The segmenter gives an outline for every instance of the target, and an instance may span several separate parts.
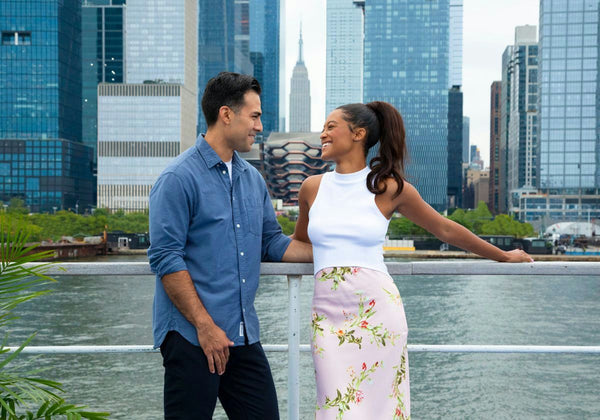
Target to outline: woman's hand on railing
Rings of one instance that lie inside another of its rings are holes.
[[[506,258],[503,262],[514,263],[530,262],[534,262],[534,259],[528,254],[524,251],[520,249],[514,249],[516,250],[507,251],[505,252]]]

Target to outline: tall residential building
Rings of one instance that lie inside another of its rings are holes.
[[[125,0],[83,0],[82,11],[82,142],[94,150],[94,162],[97,162],[97,96],[99,83],[124,83],[125,76]]]
[[[127,60],[126,83],[118,84],[101,83],[98,87],[98,206],[129,211],[139,211],[147,208],[149,191],[157,177],[173,158],[195,143],[197,118],[197,26],[196,22],[197,6],[195,0],[128,0],[126,11],[127,33]],[[168,39],[175,43],[168,49]],[[156,40],[163,35],[164,39]]]
[[[403,116],[407,133],[407,141],[410,159],[407,169],[408,178],[416,187],[426,201],[439,211],[447,207],[447,183],[448,169],[447,165],[448,117],[448,96],[450,44],[450,0],[420,0],[390,3],[386,0],[366,1],[365,11],[364,72],[363,77],[364,101],[382,100],[392,103]],[[377,152],[376,147],[371,150],[370,157]]]
[[[490,111],[490,161],[489,180],[490,184],[489,189],[489,210],[494,214],[500,214],[500,199],[504,193],[502,187],[500,180],[500,169],[501,165],[500,152],[501,122],[501,91],[502,81],[494,81],[491,86]]]
[[[280,79],[281,45],[280,26],[281,6],[279,0],[206,0],[198,3],[198,65],[198,120],[197,133],[206,132],[206,124],[200,104],[206,82],[222,71],[229,71],[253,75],[259,82],[262,88],[261,103],[263,114],[263,133],[256,140],[260,142],[270,132],[279,130],[280,118],[279,114],[281,83]]]
[[[513,46],[507,46],[502,56],[502,78],[500,90],[501,92],[500,101],[501,105],[500,126],[499,155],[499,164],[498,168],[499,180],[499,205],[498,209],[499,213],[508,213],[508,207],[507,160],[508,142],[510,115],[509,111],[511,104],[511,85],[513,81],[512,59],[513,51]]]
[[[448,184],[448,208],[462,207],[462,177],[463,125],[463,94],[459,86],[455,86],[449,90],[448,97],[448,147],[447,151],[448,155],[448,176],[447,180]]]
[[[1,33],[0,58],[0,200],[6,202],[15,197],[23,199],[31,212],[51,212],[61,208],[88,211],[94,202],[93,150],[82,143],[81,107],[82,103],[81,78],[81,2],[76,0],[51,1],[33,0],[26,2],[9,0],[0,2],[0,29]]]
[[[299,46],[299,57],[292,74],[290,92],[290,132],[294,132],[301,133],[310,132],[311,109],[310,82],[308,76],[308,72],[303,59],[303,47],[302,32],[300,29]]]
[[[518,212],[519,197],[524,193],[528,194],[536,190],[537,182],[538,136],[538,55],[537,26],[526,25],[515,28],[515,43],[512,51],[511,64],[508,70],[511,74],[510,94],[511,100],[507,111],[509,115],[507,152],[507,185],[511,212]]]
[[[519,218],[533,223],[535,227],[542,228],[557,221],[591,220],[600,218],[600,104],[598,62],[600,51],[598,39],[598,26],[600,21],[598,0],[558,1],[540,0],[540,102],[539,179],[537,192],[521,196],[518,204]]]
[[[326,115],[339,106],[350,103],[363,102],[363,71],[364,3],[353,0],[327,0],[327,30],[326,53]]]

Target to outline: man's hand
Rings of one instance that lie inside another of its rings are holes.
[[[210,322],[210,324],[197,327],[197,334],[199,343],[207,358],[209,371],[215,374],[215,367],[218,374],[221,375],[225,372],[225,368],[229,357],[229,347],[234,345],[234,343],[228,339],[224,331],[217,326],[214,322]]]

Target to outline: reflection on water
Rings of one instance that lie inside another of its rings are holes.
[[[600,277],[569,278],[559,277],[433,276],[400,277],[395,279],[404,301],[409,327],[409,343],[432,344],[524,344],[547,345],[600,345]],[[600,418],[600,400],[597,395],[600,384],[600,359],[591,355],[519,355],[410,353],[412,409],[414,419],[445,418],[453,419]],[[10,345],[16,345],[35,330],[39,331],[33,345],[96,344],[148,344],[152,342],[151,313],[154,277],[115,277],[108,274],[98,277],[61,277],[52,294],[23,305],[19,311],[22,317],[11,326]],[[87,403],[94,409],[111,411],[114,419],[162,419],[162,367],[160,354],[132,354],[128,355],[58,355],[41,357],[34,362],[49,368],[48,376],[63,382],[72,402]],[[287,285],[284,277],[264,276],[255,304],[261,320],[263,343],[285,343],[287,336]],[[310,354],[301,354],[301,419],[313,418],[315,395],[312,362]],[[268,353],[278,391],[282,419],[286,418],[287,376],[286,354]],[[304,276],[301,288],[301,343],[308,343],[312,278]],[[119,257],[123,261],[144,261],[145,257]],[[226,419],[220,408],[215,415],[215,419]]]

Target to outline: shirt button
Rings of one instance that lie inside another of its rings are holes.
[[[242,279],[242,283],[245,283],[246,281],[246,279]]]
[[[244,256],[244,252],[240,252],[240,255],[243,256]]]
[[[225,174],[228,172],[225,170],[223,170],[222,173]]]
[[[240,228],[240,224],[236,224],[236,227],[239,228]]]
[[[244,314],[246,311],[246,309],[244,307],[243,310]]]

